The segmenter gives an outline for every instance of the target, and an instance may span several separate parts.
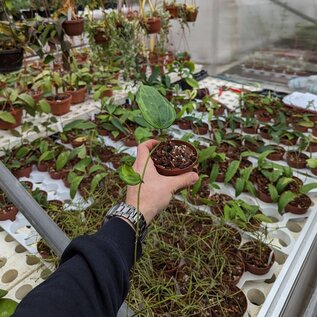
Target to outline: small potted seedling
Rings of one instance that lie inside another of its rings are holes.
[[[179,140],[169,140],[162,142],[156,147],[151,156],[159,173],[163,175],[179,175],[191,171],[197,163],[198,157],[197,151],[194,146],[187,142]],[[153,87],[142,85],[139,89],[137,96],[137,102],[143,115],[145,120],[154,128],[161,129],[159,130],[165,129],[172,125],[176,117],[174,107]]]

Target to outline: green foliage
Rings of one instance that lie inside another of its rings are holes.
[[[130,185],[137,185],[141,183],[142,183],[142,179],[139,173],[135,172],[133,168],[132,167],[125,164],[121,166],[120,166],[118,171],[119,173],[120,178],[127,184]]]
[[[166,129],[172,125],[176,118],[176,114],[173,105],[165,98],[154,88],[146,85],[141,85],[138,91],[136,99],[140,109],[144,118],[153,128],[162,129]]]
[[[278,203],[278,211],[281,213],[284,209],[286,205],[296,198],[297,194],[290,191],[285,191],[280,197]]]
[[[240,161],[237,160],[233,160],[229,165],[225,176],[225,181],[223,182],[227,183],[231,181],[230,180],[234,177],[237,172],[240,165]]]

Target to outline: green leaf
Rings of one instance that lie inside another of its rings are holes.
[[[138,143],[141,143],[147,140],[152,137],[152,133],[151,132],[148,128],[138,127],[137,128],[134,132],[135,137]]]
[[[83,159],[82,160],[75,164],[74,169],[75,170],[82,172],[85,172],[86,168],[92,161],[93,160],[89,157],[87,157]]]
[[[199,175],[199,178],[195,184],[193,185],[192,192],[191,192],[193,196],[195,196],[199,190],[200,189],[203,178],[207,177],[205,176],[207,175]]]
[[[26,146],[24,146],[20,148],[15,155],[18,160],[22,158],[25,158],[29,153],[31,150],[32,149]]]
[[[187,84],[193,88],[197,89],[199,88],[199,84],[198,83],[195,79],[191,78],[186,78],[185,80]]]
[[[43,153],[40,157],[38,161],[39,163],[43,161],[45,161],[52,160],[54,157],[54,151],[47,151]]]
[[[46,55],[43,62],[46,64],[48,64],[54,60],[55,60],[55,57],[53,55],[47,54],[49,55]]]
[[[187,67],[192,74],[195,70],[195,64],[193,62],[189,61],[185,61],[183,64],[184,69],[185,67],[186,69]]]
[[[270,196],[273,201],[273,202],[277,202],[278,200],[280,195],[279,194],[276,188],[273,184],[269,184],[268,188]]]
[[[102,165],[96,164],[98,165],[94,165],[90,168],[88,173],[89,175],[96,172],[97,171],[105,171],[105,167]]]
[[[27,105],[32,108],[34,108],[35,104],[35,102],[33,98],[29,95],[25,93],[21,94],[17,97],[21,100]]]
[[[295,181],[293,178],[283,177],[281,177],[278,181],[276,185],[276,189],[279,194],[281,194],[287,186],[291,183]]]
[[[145,120],[153,127],[159,129],[163,129],[167,128],[171,126],[175,120],[176,116],[175,110],[172,104],[158,92],[155,88],[145,85],[141,85],[138,91],[136,100],[142,113]]]
[[[235,195],[236,197],[240,195],[243,191],[245,187],[245,180],[239,177],[236,182],[235,191]]]
[[[132,167],[125,164],[121,166],[120,166],[118,170],[120,178],[127,184],[130,185],[137,185],[141,183],[142,181],[140,174],[134,171],[134,170]]]
[[[284,209],[286,205],[294,199],[294,198],[298,195],[290,191],[285,191],[281,196],[278,202],[278,211],[281,213]]]
[[[60,153],[58,157],[57,158],[55,165],[57,171],[59,171],[63,169],[67,163],[70,155],[70,153],[71,152],[68,151]]]
[[[211,173],[210,174],[210,178],[209,180],[210,184],[214,183],[219,173],[219,167],[218,163],[214,163],[212,167]]]
[[[317,159],[315,158],[311,158],[307,160],[307,163],[308,167],[313,168],[317,168]]]
[[[267,216],[261,213],[259,213],[255,215],[254,214],[253,218],[260,222],[272,223],[271,217],[270,219],[268,216]]]
[[[273,150],[267,150],[263,152],[259,155],[258,160],[258,165],[261,166],[268,155],[274,152]]]
[[[90,192],[93,193],[94,193],[95,190],[97,186],[103,178],[104,179],[107,175],[107,173],[102,173],[95,175],[91,183]]]
[[[84,177],[85,176],[79,176],[75,174],[74,174],[72,178],[70,184],[71,182],[70,191],[70,197],[73,199],[75,196],[79,186],[82,181]]]
[[[0,298],[1,298],[8,294],[8,291],[1,289],[0,290]]]
[[[16,121],[14,117],[11,113],[4,111],[0,111],[0,119],[6,122],[14,124],[16,123]]]
[[[317,188],[317,183],[311,183],[307,184],[301,187],[300,192],[301,193],[306,194],[312,190],[316,188]]]
[[[18,304],[18,303],[10,299],[3,298],[1,299],[0,300],[0,317],[9,317],[13,315],[15,311]]]
[[[237,172],[240,165],[240,161],[238,160],[234,160],[229,164],[225,177],[225,181],[223,182],[227,183],[232,179]]]
[[[246,183],[245,187],[250,194],[254,197],[256,197],[257,196],[257,192],[255,187],[254,185],[251,181],[247,180]]]
[[[52,112],[51,111],[51,108],[49,103],[44,99],[43,99],[39,101],[38,104],[41,112],[48,113]]]
[[[205,149],[200,150],[199,153],[199,157],[198,162],[200,163],[207,160],[207,159],[211,158],[214,153],[216,149],[216,146],[213,146],[209,147]]]

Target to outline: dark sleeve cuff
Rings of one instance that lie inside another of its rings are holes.
[[[130,225],[122,219],[117,217],[113,217],[105,223],[102,227],[94,236],[100,240],[109,241],[117,245],[118,250],[126,260],[129,268],[131,268],[134,262],[135,255],[134,253],[135,245],[136,233]],[[141,257],[142,251],[142,246],[139,240],[137,246],[136,258],[137,260]]]

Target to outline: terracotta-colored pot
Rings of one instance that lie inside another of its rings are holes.
[[[197,18],[198,13],[198,9],[194,9],[196,10],[192,12],[193,11],[188,11],[186,12],[186,16],[187,22],[195,22]]]
[[[98,127],[97,130],[99,135],[104,136],[109,136],[109,131],[101,127]]]
[[[75,20],[67,20],[63,22],[63,25],[62,25],[65,32],[68,36],[78,36],[82,34],[84,30],[84,19],[81,17],[79,17]]]
[[[107,36],[103,31],[104,30],[97,30],[99,29],[95,30],[94,36],[94,40],[96,44],[106,44],[108,41],[109,40]]]
[[[280,143],[285,145],[290,146],[296,145],[298,138],[296,137],[292,138],[294,139],[290,139],[283,137],[281,138],[280,139]]]
[[[22,116],[23,112],[22,109],[15,109],[15,108],[8,112],[15,118],[16,123],[11,123],[4,121],[0,119],[0,130],[10,130],[15,128],[21,125],[22,121]]]
[[[136,140],[133,136],[133,135],[127,138],[125,138],[122,140],[125,146],[132,147],[137,146],[138,144]]]
[[[299,169],[303,169],[306,167],[307,163],[307,159],[309,159],[309,158],[305,153],[294,151],[288,151],[286,154],[286,159],[287,163],[290,167]]]
[[[277,145],[273,147],[278,150],[275,152],[270,153],[267,157],[269,159],[273,161],[276,161],[283,160],[283,157],[285,153],[285,149],[282,147]]]
[[[85,100],[86,95],[87,91],[87,87],[85,87],[75,90],[68,90],[64,92],[72,96],[71,104],[78,104],[84,102]]]
[[[270,195],[269,196],[266,192],[262,191],[259,187],[257,190],[257,197],[262,201],[268,203],[273,203],[273,201]]]
[[[311,172],[315,175],[317,175],[317,168],[311,168]]]
[[[312,152],[317,152],[317,143],[313,142],[310,142],[307,148],[307,151]]]
[[[220,116],[224,114],[224,112],[225,108],[223,106],[219,106],[221,107],[217,109],[214,109],[214,116]]]
[[[146,20],[146,29],[149,35],[150,34],[159,33],[161,28],[161,21],[160,17],[151,17]]]
[[[30,175],[32,171],[32,166],[25,166],[27,167],[23,167],[19,169],[12,171],[12,174],[17,178],[26,177],[27,179]]]
[[[110,88],[102,92],[101,96],[100,96],[101,98],[108,97],[109,97],[109,98],[113,96],[113,93],[112,86],[107,88]]]
[[[294,125],[293,123],[293,127],[295,131],[301,132],[305,133],[309,131],[307,130],[310,128],[300,125],[299,125],[295,123]]]
[[[187,130],[191,129],[191,121],[184,119],[180,119],[177,121],[178,127],[182,130]]]
[[[261,122],[269,122],[271,120],[271,116],[266,110],[262,109],[258,110],[255,113],[256,118]]]
[[[259,267],[252,264],[247,260],[246,251],[244,251],[242,252],[245,265],[245,269],[251,273],[257,275],[264,275],[269,272],[274,263],[275,259],[275,255],[271,249],[271,260],[270,263],[266,263]],[[251,241],[246,243],[242,246],[250,245],[250,247],[256,243],[258,242]],[[270,249],[271,248],[267,247],[268,248]]]
[[[16,218],[17,212],[18,214],[18,209],[13,205],[11,204],[9,204],[1,208],[0,209],[0,221],[11,220],[9,221],[14,221]]]
[[[54,162],[52,161],[42,161],[41,163],[37,164],[37,167],[38,171],[42,172],[46,172],[48,169],[54,165]]]
[[[268,127],[264,126],[262,127],[260,127],[259,132],[259,133],[262,137],[263,138],[268,140],[272,139],[272,138],[269,133],[268,131]]]
[[[172,4],[166,5],[168,4],[164,5],[164,10],[168,12],[169,12],[170,16],[170,19],[174,19],[178,17],[178,9],[176,5]]]
[[[202,123],[202,125],[196,125],[192,123],[192,128],[194,133],[200,135],[204,135],[208,133],[208,130],[209,128],[207,123]]]
[[[299,199],[302,201],[302,205],[295,205],[294,202],[291,202],[285,206],[285,212],[289,212],[295,214],[302,214],[306,213],[310,206],[311,206],[312,202],[309,196],[305,194],[300,194],[300,196],[296,198],[295,199],[295,200]]]
[[[69,171],[67,170],[59,170],[61,171],[50,170],[49,173],[51,178],[55,180],[64,179],[66,179]]]
[[[69,112],[70,112],[70,108],[72,99],[72,96],[69,94],[63,93],[65,94],[58,94],[57,96],[64,99],[56,101],[54,96],[53,98],[48,97],[47,100],[51,107],[51,111],[53,115],[59,116],[63,115]]]
[[[167,169],[162,166],[158,165],[157,165],[154,163],[157,170],[159,174],[166,176],[174,176],[182,174],[189,172],[193,170],[198,161],[198,154],[196,149],[194,146],[187,142],[179,140],[173,140],[170,142],[172,142],[177,145],[184,145],[190,148],[193,152],[196,158],[194,162],[190,165],[187,167],[183,169],[177,168],[171,169]]]
[[[247,133],[248,134],[256,134],[257,132],[257,126],[253,126],[251,127],[244,127],[242,128],[243,132]]]

